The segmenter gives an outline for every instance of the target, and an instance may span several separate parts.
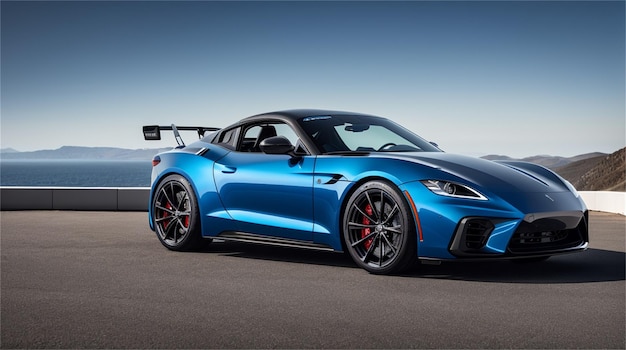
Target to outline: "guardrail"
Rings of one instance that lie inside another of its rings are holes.
[[[105,187],[11,187],[5,186],[0,188],[0,210],[74,210],[97,211],[147,211],[150,187],[121,187],[117,188]],[[580,191],[579,193],[590,210],[602,211],[626,215],[626,192],[594,191]]]

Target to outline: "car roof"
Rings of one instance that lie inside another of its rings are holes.
[[[268,118],[277,118],[294,122],[301,118],[319,116],[331,116],[348,115],[371,116],[366,114],[353,112],[332,110],[318,109],[294,109],[290,110],[286,110],[266,113],[256,115],[242,119],[241,122],[245,122],[253,120]]]

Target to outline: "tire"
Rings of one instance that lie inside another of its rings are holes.
[[[183,177],[179,175],[170,175],[163,180],[156,189],[152,203],[152,218],[154,225],[156,234],[159,240],[166,248],[176,251],[186,251],[197,250],[203,247],[209,240],[203,240],[201,234],[199,209],[194,191],[188,181]]]
[[[358,187],[348,200],[343,214],[343,238],[348,252],[357,265],[374,274],[395,274],[401,272],[415,263],[417,255],[416,236],[415,227],[409,207],[399,190],[393,185],[380,181],[370,181]]]

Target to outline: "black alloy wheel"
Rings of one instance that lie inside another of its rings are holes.
[[[199,211],[195,195],[188,181],[183,177],[179,175],[170,175],[161,182],[155,192],[152,204],[152,218],[157,236],[162,244],[169,249],[177,251],[186,251],[199,249],[203,240],[200,232]]]
[[[392,274],[401,272],[413,264],[416,260],[417,252],[415,226],[408,204],[398,189],[393,185],[380,181],[371,181],[362,185],[352,194],[347,203],[343,218],[343,234],[347,250],[355,262],[361,267],[374,274]]]

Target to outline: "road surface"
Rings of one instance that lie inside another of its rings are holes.
[[[147,225],[147,213],[139,212],[1,211],[1,348],[625,348],[625,243],[626,217],[598,212],[591,213],[591,245],[587,252],[555,257],[543,263],[516,265],[508,262],[470,263],[445,263],[439,266],[424,265],[403,276],[374,276],[358,268],[343,254],[230,243],[215,243],[200,253],[175,253],[163,248]]]

